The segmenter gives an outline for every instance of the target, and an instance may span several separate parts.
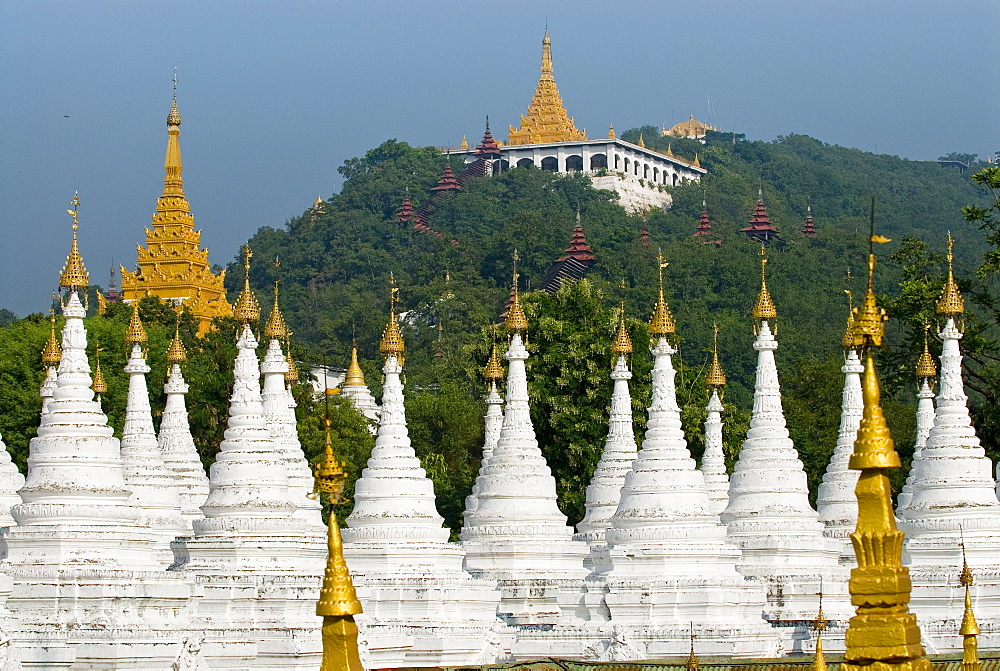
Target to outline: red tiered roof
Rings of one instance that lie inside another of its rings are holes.
[[[476,148],[474,152],[475,156],[483,158],[500,158],[500,148],[493,137],[490,130],[488,117],[487,117],[485,130],[482,141]]]
[[[648,229],[644,227],[641,231],[639,239],[640,244],[644,247],[650,246],[650,237]]]
[[[406,196],[399,210],[397,211],[396,216],[398,221],[404,223],[408,222],[413,217],[414,211],[410,198]]]
[[[437,185],[429,190],[436,192],[455,190],[455,191],[459,190],[461,186],[454,175],[450,164],[446,164],[443,174]]]
[[[705,202],[703,200],[703,208],[696,231],[692,237],[702,237],[707,238],[700,241],[704,244],[713,244],[717,246],[722,246],[722,240],[718,240],[706,239],[713,234],[712,232],[712,226]]]
[[[807,216],[802,231],[803,234],[809,237],[816,237],[817,233],[813,220],[811,209],[811,205],[807,207]]]
[[[750,238],[765,243],[769,242],[773,238],[778,237],[778,231],[771,223],[760,191],[755,212],[751,218],[747,227],[739,230]]]
[[[582,226],[578,222],[575,228],[570,245],[565,251],[565,255],[556,260],[557,262],[572,258],[588,266],[592,264],[596,259],[589,244],[586,239]]]

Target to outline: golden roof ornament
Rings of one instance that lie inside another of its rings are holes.
[[[776,307],[771,297],[766,284],[766,264],[768,260],[766,256],[766,248],[763,244],[760,251],[761,263],[761,288],[752,312],[752,316],[755,321],[775,320],[777,316]]]
[[[177,126],[181,125],[181,117],[178,111],[177,104],[177,68],[174,69],[173,84],[173,99],[172,106],[167,118],[167,122],[168,126]]]
[[[73,209],[67,209],[67,213],[71,215],[73,222],[72,226],[73,235],[70,253],[67,256],[66,263],[60,276],[59,287],[68,289],[69,291],[84,290],[89,286],[89,275],[84,265],[79,249],[77,236],[78,226],[78,212],[80,201],[78,197],[78,193],[74,193],[72,201]]]
[[[494,325],[493,341],[491,347],[489,358],[484,370],[484,378],[489,385],[496,384],[504,378],[504,371],[500,362],[496,344],[496,334]]]
[[[402,360],[404,355],[405,347],[395,310],[395,306],[398,301],[398,290],[393,273],[390,272],[389,282],[390,286],[390,306],[389,317],[380,342],[379,350],[385,357],[396,356],[398,364],[402,366]]]
[[[953,238],[949,232],[947,240],[948,248],[947,258],[948,266],[948,275],[940,297],[937,303],[937,314],[941,315],[947,318],[959,318],[964,312],[964,302],[954,279],[953,270]]]
[[[238,320],[245,325],[254,322],[259,322],[261,316],[261,312],[259,304],[253,292],[250,287],[249,277],[250,265],[250,261],[252,257],[252,251],[249,245],[244,245],[244,265],[245,275],[244,286],[233,308],[234,313]]]
[[[43,365],[47,367],[54,366],[58,366],[61,360],[62,350],[55,333],[55,320],[54,310],[50,310],[50,332],[49,337],[41,353]]]
[[[693,622],[691,623],[690,640],[690,647],[689,656],[686,663],[686,671],[699,671],[700,667],[698,660],[695,654],[695,650],[694,643],[696,636],[693,629]]]
[[[460,150],[467,150],[469,149],[469,145],[467,139],[467,137],[464,133],[463,136],[460,146]]]
[[[666,156],[670,158],[676,158],[676,157],[672,151],[672,143],[668,143],[668,147],[665,153]]]
[[[98,395],[106,393],[108,389],[107,383],[102,371],[99,357],[102,349],[98,340],[95,344],[95,368],[91,388]]]
[[[676,332],[676,324],[664,297],[663,284],[663,271],[669,264],[664,258],[661,248],[657,254],[659,290],[657,302],[650,320],[649,333],[651,338],[664,338]]]
[[[365,386],[365,381],[363,373],[358,363],[356,342],[352,338],[350,363],[346,373],[344,386]]]
[[[842,346],[845,350],[854,349],[854,344],[853,328],[854,326],[853,301],[853,293],[851,289],[845,289],[844,292],[847,296],[848,300],[848,318],[847,316],[845,331],[842,337]],[[851,284],[852,277],[850,268],[847,268],[846,280],[849,287]]]
[[[816,635],[816,645],[813,662],[811,668],[815,671],[826,671],[827,666],[822,646],[822,634],[826,629],[829,623],[824,614],[822,606],[822,599],[823,595],[822,588],[822,576],[821,579],[821,590],[818,594],[819,600],[819,604],[816,619],[813,620],[812,628]]]
[[[713,360],[706,377],[706,386],[711,390],[719,390],[726,385],[727,381],[720,363],[718,355],[718,343],[717,341],[718,329],[717,325],[713,324]]]
[[[611,349],[612,354],[616,356],[624,356],[631,353],[633,349],[632,343],[627,330],[625,315],[625,301],[622,300],[620,306],[620,314],[617,332],[612,342]]]
[[[973,609],[970,588],[974,582],[973,575],[967,564],[964,539],[961,544],[963,559],[963,567],[959,577],[959,582],[965,591],[965,606],[959,634],[963,636],[963,652],[962,671],[981,671],[981,661],[978,654],[978,637],[980,629],[976,621]]]
[[[613,123],[609,124],[608,139],[614,139],[616,138],[616,134],[614,128]]]
[[[281,340],[285,335],[287,328],[279,307],[279,288],[280,280],[276,279],[274,283],[274,296],[272,309],[263,332],[264,336],[269,338]],[[276,257],[273,263],[276,270],[281,266],[279,261]]]
[[[175,333],[167,352],[166,359],[168,364],[179,364],[186,361],[186,350],[180,337],[179,332],[179,314],[175,327]]]
[[[515,249],[513,258],[512,300],[505,321],[506,328],[508,332],[522,332],[526,331],[529,325],[524,311],[519,298],[518,287],[519,274],[517,270],[517,263],[520,257]]]
[[[937,375],[937,369],[933,358],[929,350],[929,333],[930,325],[925,323],[924,328],[925,332],[924,345],[924,350],[920,357],[916,366],[916,375],[918,382],[925,380],[933,380]]]
[[[638,140],[637,145],[638,147],[644,148],[646,147],[642,133],[641,132]]]
[[[290,384],[298,382],[299,378],[298,369],[291,353],[290,338],[291,332],[286,330],[285,345],[286,352],[285,356],[288,366],[288,372],[286,372],[284,377],[286,384]]]
[[[692,165],[699,168],[702,167],[700,162],[700,158],[698,153],[696,153]]]
[[[129,325],[125,335],[125,343],[130,345],[145,343],[148,341],[148,337],[139,315],[139,310],[138,301],[132,302],[132,310]]]

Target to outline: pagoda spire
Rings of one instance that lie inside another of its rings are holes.
[[[450,163],[446,163],[442,176],[437,185],[431,188],[430,190],[435,192],[450,191],[456,191],[461,189],[461,185],[455,177]]]
[[[487,115],[485,129],[481,143],[476,148],[474,152],[475,156],[486,159],[495,159],[500,157],[500,147],[492,135],[489,124],[489,118]]]
[[[807,214],[802,231],[803,234],[809,237],[816,237],[817,233],[813,220],[811,208],[811,204],[807,204]]]
[[[918,402],[916,416],[916,425],[913,461],[920,459],[922,451],[926,445],[929,434],[934,425],[935,414],[933,385],[937,374],[937,368],[929,349],[929,334],[930,324],[925,322],[924,350],[919,359],[915,369],[917,381],[917,396]],[[914,473],[912,467],[907,476],[906,481],[897,497],[897,508],[907,508],[912,500],[913,492]]]
[[[42,363],[46,371],[46,377],[39,391],[42,401],[41,415],[46,413],[57,385],[57,370],[62,354],[61,348],[56,337],[55,328],[55,318],[54,309],[50,309],[50,334],[45,346],[42,351]]]
[[[414,209],[411,200],[407,191],[401,206],[396,213],[396,217],[399,222],[406,223],[414,216]]]
[[[588,267],[596,261],[596,257],[593,252],[586,238],[581,221],[581,215],[578,207],[576,215],[576,223],[569,246],[565,250],[564,255],[558,258],[556,262],[564,261],[570,258],[573,258]]]
[[[723,426],[721,415],[724,410],[722,402],[722,393],[726,380],[718,355],[718,326],[713,324],[713,359],[705,380],[710,396],[707,408],[707,417],[704,428],[705,434],[705,441],[700,470],[704,477],[709,498],[717,514],[722,512],[728,504],[729,478],[726,469],[723,439]]]
[[[72,230],[73,234],[70,253],[67,255],[67,259],[60,277],[59,287],[67,289],[70,293],[85,289],[89,286],[89,275],[84,265],[79,249],[77,235],[79,225],[78,218],[78,213],[80,201],[76,192],[72,201],[73,209],[68,209],[67,213],[71,215],[73,220]]]
[[[551,40],[546,29],[542,44],[541,74],[526,115],[521,115],[521,128],[509,127],[509,145],[518,145],[570,141],[587,140],[586,133],[575,128],[573,119],[569,117],[559,93],[554,77],[551,50]]]
[[[366,383],[363,372],[358,361],[357,347],[356,342],[352,338],[350,360],[341,389],[341,396],[349,400],[356,409],[373,422],[377,422],[379,418],[379,408]],[[375,433],[374,425],[371,432]]]
[[[747,236],[747,237],[765,244],[769,242],[774,238],[778,237],[778,231],[772,224],[768,214],[766,208],[762,194],[762,187],[759,187],[757,200],[754,214],[751,217],[747,226],[739,230]]]
[[[816,637],[816,643],[813,662],[811,666],[813,671],[826,671],[827,665],[822,645],[822,635],[829,623],[824,614],[822,604],[822,599],[823,595],[822,590],[818,593],[819,601],[819,605],[816,617],[813,622],[812,627]]]
[[[963,563],[962,570],[959,576],[959,584],[964,587],[964,611],[960,631],[963,638],[963,650],[962,671],[981,671],[981,661],[978,654],[978,637],[980,630],[974,614],[970,589],[974,581],[973,575],[968,565],[965,554],[965,545],[963,541],[962,545]]]
[[[481,463],[476,482],[473,486],[471,494],[466,497],[465,517],[471,515],[477,508],[479,491],[478,476],[484,475],[486,467],[498,441],[503,422],[503,400],[498,391],[498,387],[504,377],[504,372],[499,359],[496,343],[496,334],[494,325],[493,334],[493,339],[488,360],[483,374],[488,390],[486,398],[487,411],[484,417],[484,440]]]

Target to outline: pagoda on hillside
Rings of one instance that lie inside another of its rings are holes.
[[[564,255],[555,260],[548,270],[542,281],[541,289],[549,294],[554,293],[565,283],[574,283],[583,277],[589,268],[596,262],[596,258],[586,238],[580,219],[580,213],[578,209],[576,223],[570,244],[566,249]]]
[[[769,218],[762,196],[762,191],[760,188],[754,215],[750,218],[748,226],[741,229],[739,231],[751,239],[765,244],[778,237],[778,231],[772,224]]]
[[[543,41],[543,50],[541,66],[541,75],[526,115],[521,115],[521,127],[517,129],[510,125],[508,145],[518,145],[587,140],[586,133],[575,128],[574,119],[569,117],[559,93],[553,74],[550,37],[546,29]]]
[[[813,220],[811,209],[811,205],[807,205],[807,215],[802,230],[802,234],[811,237],[816,237],[817,233]]]
[[[721,247],[722,240],[715,239],[711,239],[712,234],[712,227],[709,215],[707,211],[707,204],[703,198],[703,208],[693,237],[700,237],[703,244],[714,244]]]
[[[122,298],[126,302],[134,302],[146,296],[153,296],[182,305],[198,320],[199,335],[211,329],[212,318],[222,316],[232,316],[232,309],[227,301],[223,282],[225,273],[213,274],[208,259],[208,249],[200,249],[200,231],[194,230],[194,219],[183,189],[181,155],[179,141],[181,118],[176,106],[176,77],[173,103],[167,119],[168,139],[165,162],[164,188],[152,218],[152,229],[146,228],[146,247],[137,244],[138,258],[137,267],[133,272],[121,267]]]

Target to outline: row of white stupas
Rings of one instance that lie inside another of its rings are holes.
[[[402,377],[403,343],[393,305],[380,349],[387,359],[376,447],[356,485],[354,509],[343,532],[344,552],[365,610],[358,618],[365,663],[372,668],[470,664],[550,656],[611,661],[684,655],[693,629],[700,654],[758,658],[811,651],[819,591],[825,594],[827,650],[841,648],[850,607],[845,587],[854,556],[847,535],[856,525],[855,472],[846,467],[862,413],[858,353],[847,349],[841,431],[814,510],[809,504],[805,473],[785,426],[774,354],[776,309],[763,282],[754,311],[758,364],[751,424],[733,474],[727,479],[722,449],[721,388],[725,381],[716,356],[711,370],[705,456],[699,469],[686,448],[675,391],[670,338],[676,329],[662,287],[650,326],[655,363],[646,434],[639,450],[632,428],[628,359],[632,347],[622,322],[617,333],[608,438],[586,497],[587,514],[575,531],[557,506],[555,482],[536,441],[530,418],[523,334],[528,325],[516,291],[507,318],[510,338],[505,399],[496,387],[503,374],[495,349],[490,355],[484,459],[466,510],[460,543],[452,543],[435,506],[434,489],[407,438]],[[261,363],[252,329],[261,314],[247,281],[235,309],[242,322],[227,431],[206,479],[187,424],[179,338],[171,345],[167,408],[156,436],[150,412],[141,324],[134,310],[128,337],[133,346],[126,422],[121,441],[115,438],[92,388],[80,291],[88,282],[75,238],[60,285],[68,290],[61,349],[51,338],[39,434],[31,441],[26,479],[0,449],[0,625],[0,668],[105,668],[180,669],[317,668],[322,653],[315,604],[326,557],[326,534],[298,438],[286,376],[294,375],[280,344],[285,328],[276,305],[262,333],[270,345]],[[912,601],[931,653],[959,650],[964,595],[958,587],[962,534],[972,570],[984,646],[1000,645],[1000,508],[991,466],[971,426],[961,375],[961,299],[950,276],[938,310],[944,318],[941,389],[932,404],[933,361],[922,357],[918,449],[898,512],[914,586]]]

